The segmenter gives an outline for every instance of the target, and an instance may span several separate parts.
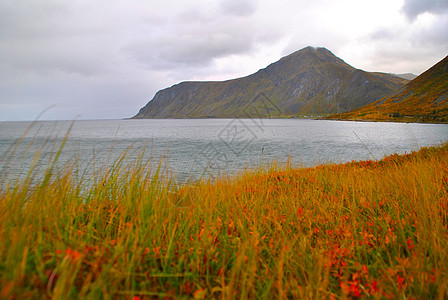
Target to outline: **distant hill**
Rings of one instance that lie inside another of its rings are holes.
[[[408,73],[398,74],[392,73],[390,74],[407,80],[412,80],[414,79],[419,76],[412,73]]]
[[[397,121],[422,122],[435,122],[448,123],[448,56],[442,60],[425,72],[394,93],[373,103],[348,113],[330,116],[331,119],[360,120]]]
[[[352,67],[325,48],[308,47],[291,54],[249,76],[221,82],[183,82],[157,92],[153,99],[146,104],[133,118],[213,118],[222,117],[226,118],[239,117],[266,117],[289,116],[309,114],[325,114],[349,111],[373,102],[391,93],[409,81],[390,74],[366,72]],[[270,107],[268,110],[261,110],[256,107],[268,103]]]

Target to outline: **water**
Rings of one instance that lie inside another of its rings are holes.
[[[293,165],[311,166],[329,162],[340,163],[354,160],[379,159],[388,154],[410,152],[424,146],[439,144],[448,140],[448,125],[432,124],[380,123],[290,119],[172,119],[170,120],[108,120],[63,122],[37,122],[26,132],[32,122],[0,122],[0,169],[2,173],[0,179],[4,181],[25,176],[37,150],[42,149],[41,159],[37,163],[36,170],[45,170],[51,162],[61,143],[71,126],[67,141],[58,160],[60,165],[66,162],[77,161],[80,169],[85,174],[92,174],[95,170],[109,165],[128,149],[127,162],[134,160],[138,153],[145,149],[144,159],[150,159],[155,166],[163,159],[163,169],[170,169],[180,181],[193,180],[203,177],[215,178],[223,174],[234,174],[239,170],[275,160],[284,163],[290,158]],[[8,158],[8,153],[14,153],[13,158]],[[13,147],[22,138],[21,143]]]

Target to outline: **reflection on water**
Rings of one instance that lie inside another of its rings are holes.
[[[193,120],[176,119],[172,120],[109,120],[65,122],[37,122],[28,130],[32,122],[0,122],[0,169],[3,175],[2,180],[21,177],[26,175],[37,151],[41,151],[41,157],[37,164],[36,170],[43,170],[49,166],[64,137],[70,129],[68,138],[59,158],[59,165],[69,162],[77,162],[79,171],[85,176],[89,176],[96,170],[107,167],[127,150],[126,162],[131,162],[144,150],[144,160],[150,160],[156,167],[163,158],[163,168],[170,170],[181,181],[202,177],[214,177],[224,174],[233,174],[244,168],[256,166],[263,162],[277,160],[282,163],[290,158],[292,164],[309,166],[329,162],[344,162],[353,160],[378,159],[393,153],[401,153],[417,150],[421,147],[442,143],[448,139],[448,125],[391,123],[354,122],[290,119],[269,119],[263,120],[241,119],[197,119]]]

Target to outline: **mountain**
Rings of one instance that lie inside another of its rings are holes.
[[[366,72],[352,67],[325,48],[308,47],[291,54],[249,76],[221,82],[183,82],[157,92],[153,99],[146,104],[133,118],[209,118],[222,117],[226,118],[239,117],[265,117],[288,116],[307,114],[325,114],[350,111],[377,100],[391,93],[405,84],[407,80],[388,74]],[[267,105],[270,109],[264,110],[258,109]]]
[[[448,123],[448,56],[442,60],[425,72],[392,94],[386,97],[359,109],[345,114],[328,116],[332,119],[359,120],[396,121],[421,122],[433,122]]]

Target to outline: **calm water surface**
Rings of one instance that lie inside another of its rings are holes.
[[[239,170],[275,160],[285,162],[290,158],[293,164],[310,166],[328,162],[345,162],[354,160],[379,159],[389,154],[409,152],[425,146],[439,144],[448,140],[448,125],[391,123],[352,122],[294,119],[267,119],[263,120],[251,119],[173,119],[169,120],[118,120],[39,122],[35,123],[27,133],[32,122],[0,122],[0,162],[1,180],[5,181],[24,176],[33,162],[32,158],[39,149],[43,151],[35,169],[45,169],[70,128],[68,139],[59,159],[60,164],[69,161],[78,161],[79,167],[85,174],[90,174],[96,169],[104,167],[113,162],[129,148],[128,161],[132,161],[138,153],[145,149],[144,159],[151,159],[155,166],[163,159],[163,168],[171,170],[180,181],[205,177],[215,177],[221,174],[234,174]]]

